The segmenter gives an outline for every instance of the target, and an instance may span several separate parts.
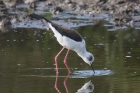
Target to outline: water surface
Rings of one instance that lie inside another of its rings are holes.
[[[94,54],[95,60],[93,64],[96,73],[94,76],[90,66],[85,63],[74,51],[70,51],[67,61],[67,63],[72,73],[68,74],[67,70],[63,62],[64,57],[66,53],[66,50],[60,55],[58,59],[59,72],[58,76],[55,72],[55,64],[54,59],[55,55],[59,52],[62,47],[58,43],[53,35],[51,31],[33,28],[18,28],[10,29],[9,32],[0,34],[0,92],[3,93],[63,93],[79,93],[82,91],[85,93],[102,93],[100,92],[108,93],[112,92],[113,93],[140,93],[139,85],[140,86],[139,80],[140,82],[140,41],[139,43],[140,37],[140,30],[131,29],[112,31],[110,31],[111,27],[107,27],[103,26],[104,22],[95,25],[87,26],[83,26],[75,29],[83,36],[86,41],[87,50]]]

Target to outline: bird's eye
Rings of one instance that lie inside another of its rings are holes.
[[[91,86],[90,84],[88,87],[89,90],[92,90],[93,88],[92,84]]]
[[[88,58],[90,62],[91,60],[92,62],[92,56],[91,56]]]

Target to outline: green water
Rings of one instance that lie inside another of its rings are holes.
[[[91,70],[91,67],[84,62],[75,52],[72,51],[71,50],[67,60],[67,63],[72,73],[68,76],[67,70],[63,62],[64,57],[66,53],[66,49],[59,57],[58,59],[59,73],[57,77],[55,70],[55,64],[54,59],[55,55],[59,52],[62,47],[58,43],[53,35],[52,31],[48,31],[39,29],[26,29],[24,28],[10,29],[9,32],[0,34],[0,92],[3,93],[62,93],[74,93],[78,91],[84,84],[91,80],[91,81],[94,86],[93,92],[82,92],[84,93],[140,93],[139,83],[140,79],[140,41],[139,43],[140,37],[140,30],[131,29],[123,30],[111,31],[107,31],[108,28],[103,26],[103,23],[101,23],[93,26],[86,26],[75,28],[85,39],[86,43],[87,50],[94,54],[95,60],[93,64],[95,72],[102,70],[109,70],[113,73],[105,75],[97,75],[90,77],[81,78],[80,75],[75,78],[73,73],[76,71],[82,71]],[[54,88],[55,82],[57,84],[57,88],[58,89]],[[65,80],[65,84],[63,83]],[[87,90],[82,90],[85,91]]]

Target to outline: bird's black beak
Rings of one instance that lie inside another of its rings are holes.
[[[95,75],[95,72],[92,64],[91,63],[91,67]]]

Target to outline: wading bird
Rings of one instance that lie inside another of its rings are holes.
[[[64,59],[64,63],[68,70],[70,73],[70,71],[67,65],[66,61],[69,51],[72,50],[76,52],[84,61],[92,67],[93,71],[94,71],[92,64],[93,60],[94,62],[94,57],[89,51],[88,53],[86,49],[86,45],[85,41],[81,35],[76,31],[62,26],[52,22],[44,17],[36,14],[30,14],[30,18],[31,17],[38,19],[42,19],[42,18],[47,21],[48,24],[51,30],[53,31],[54,35],[59,43],[59,44],[63,46],[63,47],[60,51],[55,57],[56,70],[58,73],[58,66],[57,59],[58,57],[62,52],[65,48],[68,49],[68,50]]]

